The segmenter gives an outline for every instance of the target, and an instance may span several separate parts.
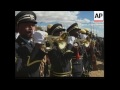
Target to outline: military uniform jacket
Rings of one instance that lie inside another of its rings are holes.
[[[80,59],[84,52],[83,48],[82,48],[80,45],[78,49],[77,49],[73,47],[72,49],[73,53],[74,51],[72,59],[75,60],[77,59],[76,57],[79,52],[80,57],[79,60]]]
[[[44,57],[45,53],[43,53],[40,49],[36,49],[32,43],[32,46],[26,42],[19,36],[16,40],[15,43],[15,76],[18,77],[38,77],[40,76],[39,73],[40,75],[39,71],[41,70],[39,70],[40,60]]]
[[[48,52],[48,56],[50,60],[51,64],[51,68],[52,74],[55,74],[52,76],[63,77],[61,76],[65,77],[64,76],[71,73],[71,65],[70,61],[72,58],[73,51],[72,53],[72,51],[68,52],[67,53],[67,48],[65,53],[60,52],[62,51],[57,48],[55,48],[53,49],[52,50]]]

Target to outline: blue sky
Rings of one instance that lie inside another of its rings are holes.
[[[86,18],[92,21],[94,20],[94,12],[93,11],[80,11],[80,13],[78,13],[77,18],[79,18],[79,19],[85,19]],[[38,25],[43,25],[43,26],[46,25],[46,23],[43,22],[39,22]],[[58,22],[51,22],[51,23],[49,23],[49,24],[54,24]],[[48,24],[48,23],[47,24]]]
[[[96,34],[98,34],[98,36],[104,37],[104,21],[102,24],[101,22],[99,23],[100,22],[95,23],[94,20],[94,11],[33,11],[36,13],[37,17],[38,24],[36,25],[41,26],[45,31],[48,24],[50,24],[61,23],[66,30],[71,24],[72,24],[76,22],[77,24],[78,22],[78,26],[82,29],[86,28],[90,31],[92,31]],[[20,11],[15,11],[15,16],[18,12]]]
[[[86,18],[92,21],[94,20],[94,12],[92,11],[80,11],[79,15],[78,13],[78,18],[82,19]]]

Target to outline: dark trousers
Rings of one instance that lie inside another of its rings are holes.
[[[93,69],[92,65],[92,61],[90,57],[86,59],[83,59],[83,65],[86,72],[86,70],[91,71]]]
[[[72,76],[75,77],[81,77],[83,72],[83,64],[82,59],[80,60],[72,60]]]
[[[29,77],[40,77],[40,70],[38,69],[33,73],[29,74]]]

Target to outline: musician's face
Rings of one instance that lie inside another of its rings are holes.
[[[33,32],[36,28],[35,23],[29,22],[25,22],[27,23],[20,23],[18,26],[18,30],[20,34],[23,38],[28,39],[28,40],[32,38]]]
[[[78,38],[79,36],[79,32],[80,31],[74,30],[70,32],[70,35],[75,37]]]

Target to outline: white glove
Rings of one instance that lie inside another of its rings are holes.
[[[45,36],[46,38],[48,34],[46,33],[48,32],[40,31],[36,31],[33,33],[33,37],[34,43],[44,44],[45,42],[44,38],[45,40]]]
[[[68,44],[72,44],[72,46],[75,40],[75,37],[73,36],[69,36],[67,42]]]

